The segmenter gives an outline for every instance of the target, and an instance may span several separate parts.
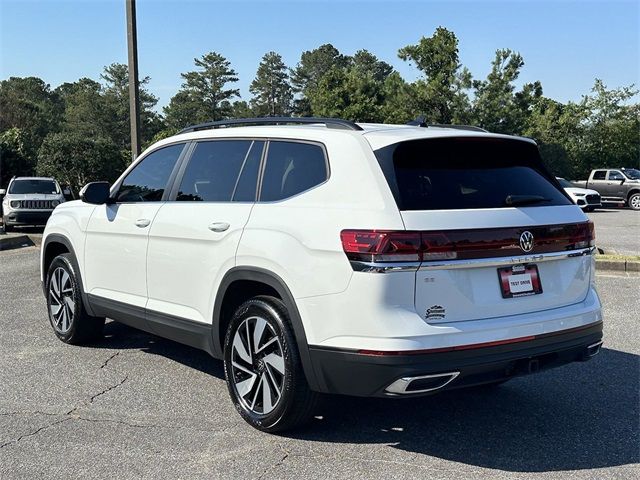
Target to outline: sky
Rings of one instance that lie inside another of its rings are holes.
[[[471,1],[313,1],[192,1],[137,0],[139,72],[152,78],[148,89],[159,98],[158,108],[166,105],[182,84],[180,73],[194,69],[194,58],[215,50],[228,59],[238,74],[242,99],[250,100],[249,88],[262,55],[271,50],[280,53],[288,66],[295,67],[302,52],[329,42],[346,55],[365,48],[392,65],[410,82],[420,74],[415,67],[397,57],[398,49],[433,33],[439,25],[451,30],[459,37],[460,62],[469,68],[477,80],[486,77],[497,48],[508,48],[521,53],[525,63],[518,83],[541,80],[545,96],[564,102],[576,101],[589,92],[597,76],[612,88],[640,82],[640,0],[614,1],[513,1],[505,2]],[[125,0],[82,1],[0,0],[0,79],[16,76],[39,76],[53,87],[85,77],[97,79],[106,64],[127,62]]]

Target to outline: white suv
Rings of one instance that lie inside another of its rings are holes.
[[[64,193],[55,179],[48,177],[14,177],[10,181],[6,190],[0,188],[0,196],[2,196],[2,207],[3,223],[5,231],[9,231],[16,226],[34,226],[45,225],[48,219],[56,207],[65,201]]]
[[[542,165],[533,140],[487,133],[473,128],[358,124],[336,119],[274,118],[216,122],[192,127],[147,149],[110,189],[104,181],[86,185],[79,200],[59,205],[47,224],[42,245],[41,271],[51,324],[59,339],[78,344],[100,334],[106,317],[203,350],[224,361],[229,394],[238,411],[253,427],[270,432],[291,428],[311,416],[320,393],[386,397],[409,397],[461,387],[500,384],[511,377],[593,357],[601,348],[602,310],[594,285],[593,226]]]

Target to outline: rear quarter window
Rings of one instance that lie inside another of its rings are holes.
[[[323,149],[320,145],[307,143],[284,141],[269,141],[260,195],[260,201],[276,201],[288,198],[310,189],[326,181],[328,177],[327,160]]]
[[[528,203],[517,206],[535,206],[568,205],[572,203],[565,195],[557,181],[543,166],[536,146],[525,141],[484,138],[461,138],[457,137],[401,142],[375,152],[400,210],[437,210],[460,209],[501,208],[513,207],[512,199],[529,199]]]

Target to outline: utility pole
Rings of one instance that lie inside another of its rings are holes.
[[[132,160],[135,160],[140,153],[140,135],[139,126],[140,122],[139,103],[139,86],[138,67],[137,44],[136,11],[135,0],[126,0],[127,37],[128,49],[129,94],[130,110],[130,122],[131,140]]]

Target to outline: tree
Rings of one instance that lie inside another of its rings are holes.
[[[591,94],[583,97],[580,106],[584,114],[581,126],[583,134],[578,145],[575,161],[579,172],[584,175],[593,168],[604,167],[616,168],[625,166],[638,168],[640,156],[640,104],[630,102],[639,92],[632,85],[615,89],[608,89],[601,79],[596,79]]]
[[[237,88],[228,88],[227,85],[238,81],[237,74],[225,57],[215,52],[211,52],[204,55],[199,59],[193,59],[198,70],[180,74],[184,80],[183,85],[164,110],[168,126],[174,128],[183,128],[192,124],[223,119],[231,115],[231,99],[241,96]]]
[[[333,68],[345,68],[349,65],[350,61],[349,57],[342,55],[332,44],[324,44],[316,49],[303,52],[300,61],[297,65],[291,72],[291,80],[294,92],[298,93],[299,97],[294,101],[294,110],[296,114],[303,116],[308,116],[312,114],[309,98],[313,95],[323,76]]]
[[[259,116],[286,116],[290,114],[291,110],[293,97],[292,88],[289,82],[288,70],[280,55],[272,51],[264,55],[259,65],[255,79],[251,83],[249,90],[254,96],[251,102],[251,106],[254,112]]]
[[[35,152],[49,131],[58,131],[62,118],[63,106],[60,101],[58,95],[52,91],[49,85],[39,78],[35,77],[11,77],[0,82],[0,132],[13,128],[18,128],[22,133],[25,142],[33,145],[33,151]]]
[[[413,62],[419,70],[423,73],[423,77],[412,84],[413,96],[412,109],[416,115],[422,115],[430,123],[452,123],[456,115],[456,111],[464,106],[466,95],[465,90],[470,86],[471,76],[469,71],[460,66],[458,52],[458,40],[454,33],[442,27],[438,27],[431,37],[422,37],[418,44],[405,46],[399,50],[398,55],[403,60]]]
[[[110,132],[110,138],[123,150],[131,150],[129,87],[128,65],[113,63],[105,68],[100,77],[104,82],[103,93],[106,107],[110,110],[111,119]],[[145,88],[150,83],[150,77],[146,76],[139,81],[140,119],[140,132],[142,143],[146,142],[162,129],[163,125],[160,117],[153,109],[159,100]]]
[[[14,127],[5,131],[0,134],[0,186],[5,188],[12,176],[27,176],[32,175],[35,167],[35,159],[36,157],[30,137],[22,130]]]
[[[41,175],[52,176],[62,183],[67,184],[77,191],[90,181],[105,180],[111,182],[116,179],[130,159],[108,138],[87,136],[74,132],[61,132],[48,135],[43,142],[38,153],[37,173]]]
[[[508,49],[498,49],[494,58],[491,71],[485,81],[474,81],[475,90],[474,117],[480,126],[494,132],[512,134],[521,134],[526,127],[528,115],[536,99],[542,96],[542,88],[539,82],[525,84],[520,91],[516,93],[514,83],[517,78],[524,63],[521,55]]]

